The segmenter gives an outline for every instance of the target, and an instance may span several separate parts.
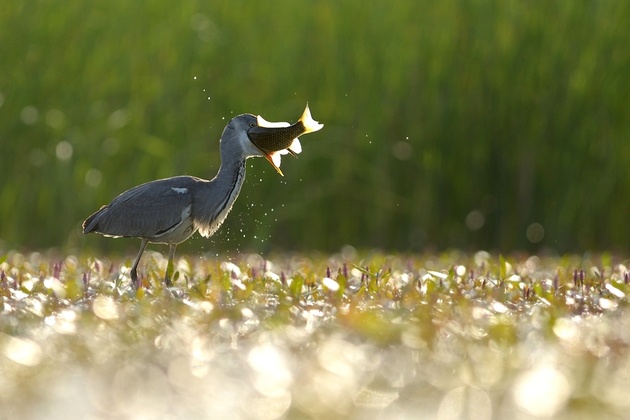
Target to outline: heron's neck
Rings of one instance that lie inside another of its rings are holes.
[[[232,160],[228,159],[222,159],[222,163],[216,176],[212,180],[208,182],[206,192],[197,196],[198,204],[193,214],[194,222],[201,235],[207,237],[211,236],[220,226],[227,216],[232,207],[234,202],[238,196],[245,178],[246,171],[245,158]]]
[[[212,180],[218,194],[213,200],[220,201],[225,201],[219,198],[224,196],[230,206],[238,196],[246,175],[246,158],[234,160],[222,160],[217,176]]]

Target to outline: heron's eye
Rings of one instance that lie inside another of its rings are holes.
[[[251,127],[255,127],[258,125],[256,123],[252,122],[248,125]]]

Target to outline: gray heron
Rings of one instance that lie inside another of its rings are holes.
[[[220,154],[221,162],[217,175],[211,180],[190,176],[177,176],[148,182],[127,190],[87,218],[82,225],[84,234],[94,232],[110,237],[132,237],[141,239],[141,245],[130,271],[131,280],[135,288],[139,287],[137,268],[145,249],[150,242],[169,245],[167,270],[164,279],[166,286],[170,285],[173,272],[173,261],[177,245],[185,241],[197,231],[204,237],[211,237],[225,220],[240,192],[246,173],[246,159],[253,157],[265,157],[281,176],[280,155],[288,153],[295,155],[302,150],[298,137],[321,129],[323,125],[313,120],[307,105],[301,118],[293,125],[283,122],[268,122],[264,118],[250,114],[243,114],[233,118],[224,129],[220,139]]]

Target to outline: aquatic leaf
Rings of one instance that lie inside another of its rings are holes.
[[[291,282],[289,288],[291,296],[295,299],[299,298],[302,293],[302,289],[304,285],[305,281],[305,280],[301,275],[297,274],[291,279]]]

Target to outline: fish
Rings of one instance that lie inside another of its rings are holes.
[[[279,168],[280,164],[280,155],[289,154],[297,158],[297,154],[301,153],[302,149],[301,144],[298,138],[302,135],[318,131],[325,126],[313,119],[308,104],[299,120],[292,125],[287,122],[269,122],[259,115],[257,117],[257,127],[254,127],[248,131],[249,140],[260,150],[280,175],[284,175]]]

